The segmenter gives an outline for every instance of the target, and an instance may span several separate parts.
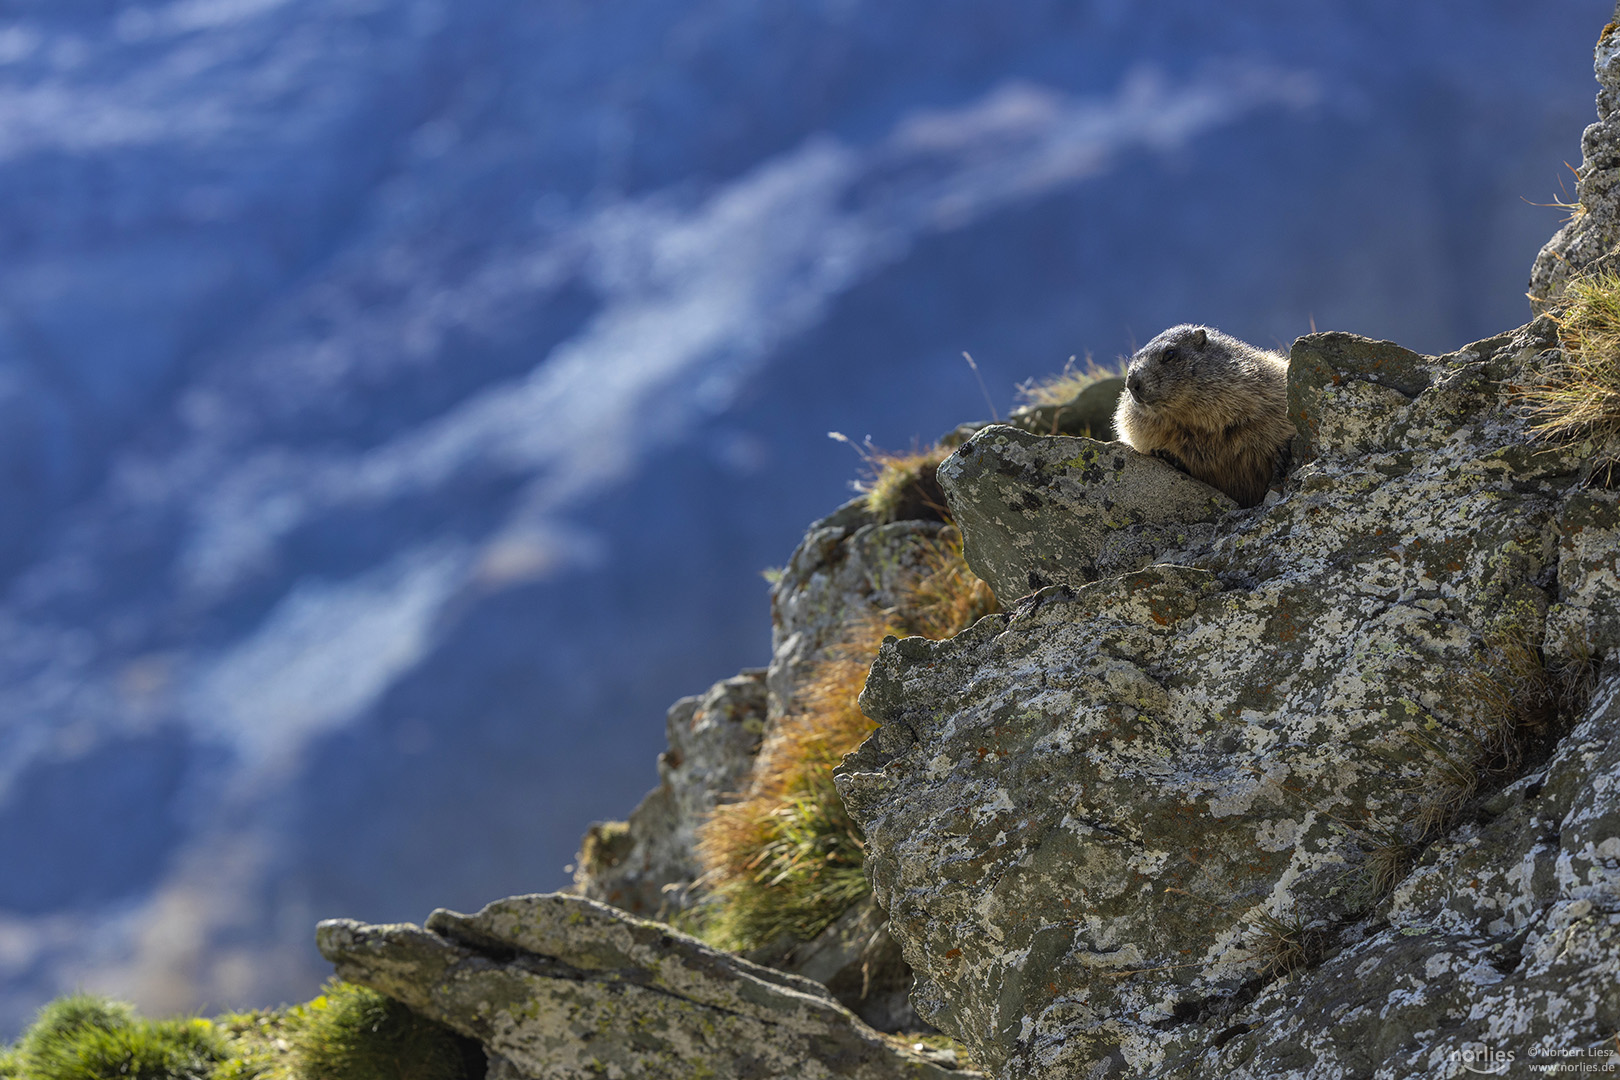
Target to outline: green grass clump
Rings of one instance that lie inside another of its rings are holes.
[[[1560,442],[1589,437],[1604,439],[1620,434],[1620,273],[1606,269],[1571,281],[1551,315],[1558,327],[1564,350],[1563,359],[1549,369],[1542,384],[1521,388],[1520,394],[1534,419],[1533,431],[1542,438]]]
[[[485,1064],[476,1046],[444,1026],[415,1014],[402,1004],[365,987],[334,981],[325,994],[301,1007],[301,1015],[290,1033],[294,1074],[301,1080],[481,1080]]]
[[[86,994],[75,994],[50,1003],[12,1048],[0,1048],[0,1080],[482,1080],[487,1065],[479,1045],[371,990],[336,981],[315,1001],[288,1008],[225,1015],[212,1020],[193,1018],[154,1021],[137,1018],[129,1005]]]
[[[863,872],[864,838],[844,809],[831,775],[843,755],[853,750],[875,727],[856,704],[871,662],[889,627],[882,619],[866,618],[852,621],[842,643],[809,670],[799,690],[799,710],[781,719],[756,765],[752,790],[742,799],[716,807],[698,830],[698,852],[710,894],[701,928],[704,937],[716,946],[745,952],[769,944],[784,935],[810,941],[869,891]]]
[[[230,1056],[226,1038],[208,1019],[138,1020],[128,1006],[79,993],[45,1005],[35,1022],[9,1053],[11,1074],[21,1080],[208,1080]]]

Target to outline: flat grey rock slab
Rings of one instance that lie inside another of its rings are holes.
[[[953,518],[963,534],[965,556],[972,571],[989,583],[1004,606],[1045,586],[1060,584],[1076,588],[1099,579],[1141,569],[1161,554],[1213,534],[1215,521],[1237,506],[1228,496],[1159,460],[1139,453],[1124,444],[1077,437],[1038,435],[1000,424],[980,430],[941,464],[938,474]]]
[[[940,1080],[975,1077],[884,1039],[836,1002],[820,984],[754,964],[657,923],[638,919],[602,903],[566,894],[534,894],[497,900],[472,916],[437,910],[422,928],[411,924],[369,925],[343,918],[321,922],[317,945],[343,979],[370,987],[481,1042],[502,1077],[553,1080],[690,1080],[730,1078],[757,1080],[892,1080]]]

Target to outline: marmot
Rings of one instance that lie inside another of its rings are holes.
[[[1132,356],[1114,420],[1118,438],[1138,451],[1166,459],[1190,475],[1225,492],[1245,508],[1261,503],[1295,431],[1287,416],[1287,357],[1260,349],[1208,327],[1183,324],[1161,332]]]

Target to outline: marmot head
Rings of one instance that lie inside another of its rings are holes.
[[[1220,333],[1203,326],[1182,324],[1163,331],[1136,352],[1129,361],[1126,379],[1127,392],[1137,404],[1151,410],[1176,408],[1183,397],[1198,393],[1201,388],[1222,382],[1232,374],[1231,353],[1211,337]]]

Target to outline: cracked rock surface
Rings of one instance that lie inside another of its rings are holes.
[[[954,1069],[951,1054],[937,1060],[887,1041],[838,1004],[819,983],[754,964],[659,924],[633,918],[605,904],[566,894],[539,894],[501,899],[472,916],[436,910],[423,928],[408,924],[377,926],[339,919],[320,923],[317,943],[340,977],[375,989],[481,1043],[491,1058],[491,1076],[552,1080],[749,1078],[753,1080],[899,1080],[945,1080],[975,1076]]]
[[[1001,424],[980,430],[942,463],[937,473],[952,515],[963,533],[965,554],[972,572],[990,584],[1004,607],[1047,584],[1079,585],[1147,565],[1162,551],[1214,535],[1217,519],[1237,506],[1229,497],[1167,464],[1118,442],[1102,443],[1089,438],[1037,435]]]
[[[1278,501],[1224,518],[1218,533],[1164,537],[1148,564],[1086,583],[1054,585],[949,641],[889,640],[875,664],[861,704],[882,727],[839,769],[839,791],[868,836],[868,873],[916,977],[918,1010],[1005,1078],[1461,1075],[1462,1053],[1516,1052],[1521,1063],[1555,1050],[1601,1047],[1620,1024],[1620,783],[1616,777],[1617,679],[1612,672],[1537,775],[1474,799],[1435,841],[1413,825],[1440,763],[1476,750],[1474,704],[1459,680],[1490,669],[1487,641],[1518,634],[1552,667],[1611,651],[1617,610],[1614,492],[1592,488],[1582,448],[1532,445],[1512,393],[1557,355],[1552,325],[1545,320],[1436,359],[1343,333],[1302,337],[1291,353],[1290,408],[1300,432],[1296,470]]]

